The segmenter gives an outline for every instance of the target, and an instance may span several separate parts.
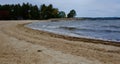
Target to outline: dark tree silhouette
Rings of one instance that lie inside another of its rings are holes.
[[[5,19],[3,20],[10,19],[15,20],[19,19],[17,20],[22,19],[31,19],[35,20],[36,18],[36,20],[43,19],[58,18],[65,18],[66,17],[66,15],[64,11],[59,11],[59,9],[53,7],[53,5],[51,4],[47,6],[44,4],[42,4],[39,8],[37,5],[33,5],[29,3],[23,3],[22,5],[18,4],[13,4],[9,5],[9,4],[4,5],[0,5],[0,19]],[[67,16],[69,17],[74,17],[76,14],[75,10],[71,10],[69,14]]]
[[[57,8],[53,8],[53,5],[51,4],[47,6],[44,4],[42,6],[41,4],[40,14],[40,18],[43,19],[58,18],[58,16],[59,10]]]
[[[76,11],[75,10],[71,10],[68,14],[67,16],[68,18],[72,18],[76,16]]]
[[[59,18],[65,18],[66,16],[65,12],[64,11],[60,11],[58,15],[59,15]]]

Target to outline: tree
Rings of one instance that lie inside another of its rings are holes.
[[[52,12],[53,14],[53,5],[51,4],[47,6],[46,13],[46,19],[52,18],[53,17]]]
[[[44,4],[42,6],[41,4],[40,13],[40,18],[43,19],[44,19],[57,18],[58,16],[59,10],[57,8],[53,8],[53,5],[51,4],[47,6]]]
[[[39,7],[38,9],[37,5],[33,6],[30,7],[30,12],[29,10],[30,14],[29,16],[30,18],[31,19],[39,19]]]
[[[16,4],[16,5],[14,5],[13,10],[12,9],[15,19],[20,19],[20,17],[22,17],[21,7],[20,4]],[[13,11],[14,10],[14,11]]]
[[[18,4],[10,4],[12,5],[8,4],[4,5],[0,5],[0,10],[1,14],[0,12],[1,16],[0,14],[1,17],[6,16],[5,19],[11,19],[15,20],[16,18],[16,20],[21,19],[43,19],[58,18],[65,18],[66,16],[66,15],[64,11],[59,11],[59,9],[58,8],[54,8],[52,4],[51,4],[47,6],[44,4],[40,6],[40,7],[39,9],[37,5],[33,5],[28,3],[23,3],[22,5]],[[76,16],[76,14],[75,10],[71,10],[69,14],[67,15],[68,17],[72,17]],[[3,12],[5,13],[2,13]]]
[[[68,14],[67,16],[68,18],[72,18],[76,16],[76,11],[75,10],[71,10]]]
[[[65,12],[64,11],[60,11],[58,15],[59,15],[59,18],[65,18],[66,16]]]
[[[46,17],[46,12],[47,6],[44,4],[40,6],[40,19],[45,19]]]
[[[51,19],[52,18],[58,18],[59,10],[57,8],[53,8],[52,15]]]
[[[28,4],[23,3],[22,8],[22,15],[24,19],[30,19],[30,5],[32,4],[26,3]]]

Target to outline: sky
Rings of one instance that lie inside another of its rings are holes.
[[[66,11],[64,12],[69,13],[70,10],[73,9],[77,12],[77,17],[120,17],[120,0],[62,0],[64,1],[60,0],[0,0],[0,4],[18,4],[18,3],[22,4],[24,2],[28,2],[34,5],[36,5],[40,6],[42,4],[47,4],[45,5],[53,4],[54,7],[59,9],[61,11]]]

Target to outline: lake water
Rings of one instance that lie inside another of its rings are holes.
[[[42,30],[55,33],[63,35],[65,35],[77,37],[87,38],[96,39],[111,41],[113,41],[120,42],[120,20],[81,20],[77,21],[79,20],[75,21],[75,20],[73,21],[67,21],[51,22],[34,22],[30,24],[26,25],[27,27],[38,30]]]

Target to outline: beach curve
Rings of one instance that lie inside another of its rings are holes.
[[[43,64],[58,64],[56,63],[65,64],[94,64],[92,63],[97,64],[116,64],[120,63],[120,47],[118,46],[108,45],[97,43],[99,44],[92,43],[88,43],[91,41],[82,41],[70,40],[66,39],[67,37],[64,38],[59,35],[51,34],[43,31],[39,31],[33,30],[25,27],[23,26],[27,23],[34,22],[32,21],[15,21],[7,22],[1,21],[0,24],[0,32],[1,47],[0,49],[3,50],[5,49],[7,51],[2,51],[0,55],[1,56],[0,59],[1,59],[0,62],[4,63],[6,61],[10,64],[9,62],[17,63],[18,62],[18,64],[21,62],[23,64],[31,63],[31,64],[36,62],[36,64],[42,63]],[[13,57],[15,59],[11,60],[9,59]],[[21,59],[26,58],[23,60]],[[19,59],[21,61],[18,61]],[[57,39],[56,37],[57,35]],[[19,42],[19,46],[18,44]],[[38,53],[39,52],[41,53]],[[9,54],[10,53],[12,54]],[[7,60],[4,60],[5,59]],[[13,61],[14,60],[16,61]],[[29,61],[30,60],[32,61]]]

